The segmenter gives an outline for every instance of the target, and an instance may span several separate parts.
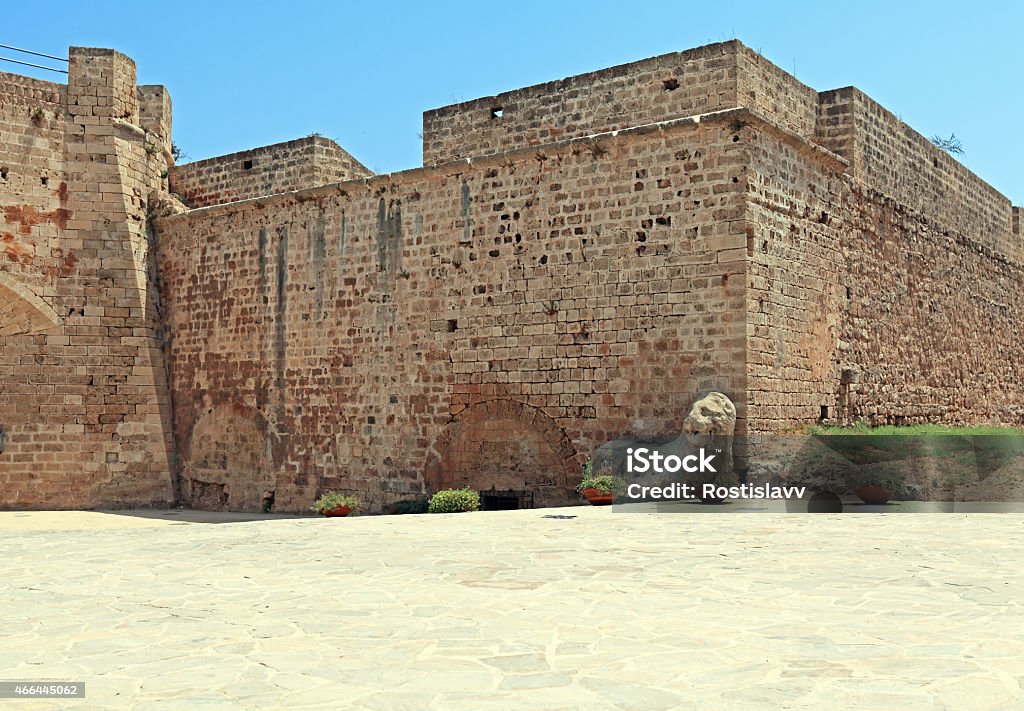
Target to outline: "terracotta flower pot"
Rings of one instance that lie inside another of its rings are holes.
[[[861,500],[864,504],[879,505],[885,504],[893,497],[893,492],[883,487],[875,485],[866,485],[855,489],[854,492]]]
[[[342,505],[331,509],[324,509],[321,513],[326,517],[343,517],[348,515],[351,511],[351,507]]]
[[[609,505],[613,503],[614,499],[614,494],[610,492],[604,493],[595,488],[585,488],[581,492],[591,505]]]

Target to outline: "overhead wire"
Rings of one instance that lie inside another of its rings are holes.
[[[35,56],[37,56],[67,63],[67,59],[48,54],[43,53],[16,47],[4,44],[0,44],[0,48]],[[26,66],[67,74],[67,70],[52,67],[3,56],[0,56],[0,61],[4,61]]]

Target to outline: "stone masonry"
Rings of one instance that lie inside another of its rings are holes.
[[[734,40],[425,112],[424,167],[376,177],[335,143],[316,136],[180,166],[171,165],[169,99],[160,87],[135,87],[131,61],[107,50],[73,49],[68,87],[0,74],[3,259],[0,266],[0,419],[8,443],[0,457],[1,506],[157,504],[172,499],[198,508],[256,510],[264,490],[275,491],[275,510],[301,511],[324,489],[356,492],[372,511],[449,486],[527,495],[535,506],[570,503],[581,465],[605,441],[675,435],[692,401],[714,389],[736,402],[739,433],[791,431],[819,421],[1024,423],[1023,346],[1017,335],[1024,261],[1019,208],[854,87],[817,93]]]
[[[134,62],[113,50],[71,48],[67,86],[0,73],[0,405],[0,424],[5,443],[0,458],[0,505],[26,508],[150,505],[173,501],[174,442],[163,350],[158,336],[161,319],[147,212],[151,194],[166,190],[166,171],[170,163],[170,100],[162,86],[136,86]]]

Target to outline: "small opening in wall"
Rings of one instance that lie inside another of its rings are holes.
[[[825,422],[829,417],[829,407],[826,405],[822,405],[820,408],[819,422]]]
[[[8,169],[5,167],[1,168],[0,169],[0,179],[7,180],[8,176]]]
[[[40,181],[41,179],[41,185],[45,187],[46,186],[48,186],[48,177],[44,176],[41,176]]]
[[[253,166],[253,162],[250,158],[250,160],[247,160],[243,161],[243,169],[247,170],[251,170]]]
[[[458,327],[458,323],[456,319],[448,319],[447,322],[447,332],[452,333],[457,331]]]
[[[664,91],[673,91],[679,87],[679,81],[675,78],[670,78],[662,81]]]
[[[846,287],[846,299],[849,300],[852,298],[852,291],[850,287]]]
[[[490,113],[492,119],[503,118],[503,107],[492,107]]]

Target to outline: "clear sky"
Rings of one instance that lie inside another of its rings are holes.
[[[1024,2],[956,2],[729,2],[717,0],[638,3],[594,1],[360,2],[155,2],[53,1],[45,3],[11,0],[3,4],[0,43],[65,56],[69,45],[113,47],[137,60],[140,83],[164,84],[170,91],[174,108],[174,141],[194,160],[317,133],[334,139],[377,173],[420,166],[422,110],[735,37],[817,90],[856,85],[926,136],[956,134],[965,148],[964,163],[1019,205],[1024,203],[1024,86],[1022,82]],[[51,79],[61,76],[0,62],[0,69]]]

